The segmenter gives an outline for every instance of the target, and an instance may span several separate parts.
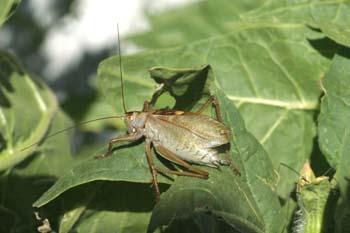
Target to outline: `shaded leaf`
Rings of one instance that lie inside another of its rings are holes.
[[[85,186],[83,192],[76,193],[76,196],[72,195],[71,194],[70,199],[76,199],[72,208],[67,209],[67,206],[65,206],[66,210],[63,216],[62,215],[62,220],[60,221],[59,230],[60,233],[66,233],[71,232],[74,226],[82,215],[86,212],[89,205],[96,195],[96,192],[100,189],[103,184],[103,182],[99,182],[99,183],[92,185]]]
[[[64,203],[62,210],[63,214],[60,219],[59,230],[60,233],[69,232],[107,232],[112,230],[121,231],[140,232],[145,231],[149,221],[154,202],[154,191],[150,184],[118,182],[95,181],[72,188],[53,201],[43,207],[45,212],[49,211],[54,207],[49,207],[59,203]],[[90,145],[79,152],[78,160],[96,152],[96,148]],[[166,186],[160,184],[162,191]],[[149,180],[150,182],[150,173],[148,172]],[[118,159],[118,155],[114,156]]]
[[[160,86],[155,92],[152,96],[150,102],[152,105],[156,104],[156,100],[165,92],[169,92],[171,96],[176,100],[175,104],[173,107],[174,109],[191,110],[198,102],[201,98],[204,93],[209,93],[209,87],[213,79],[208,79],[208,74],[211,70],[210,65],[206,65],[198,68],[190,69],[175,69],[163,67],[154,67],[149,70],[151,78],[155,80]],[[161,108],[165,106],[160,106]]]
[[[319,126],[318,124],[319,141],[320,147],[330,165],[336,169],[335,178],[339,182],[340,196],[337,208],[337,213],[335,217],[336,225],[336,232],[345,232],[348,227],[350,217],[349,202],[349,185],[350,175],[349,171],[350,163],[349,153],[350,149],[350,128],[349,124],[350,114],[350,92],[349,88],[350,82],[350,66],[349,51],[346,50],[347,57],[343,57],[338,55],[334,58],[333,63],[323,82],[325,93],[325,95],[322,99],[321,112],[319,116]]]
[[[123,182],[100,182],[103,186],[96,184],[99,188],[94,198],[86,208],[86,210],[81,216],[79,221],[75,225],[73,229],[76,233],[83,232],[109,232],[113,229],[116,232],[144,232],[148,224],[153,204],[154,197],[152,188],[147,184],[142,184],[134,183],[134,184]]]
[[[16,224],[18,220],[18,216],[12,211],[2,206],[0,206],[0,218],[2,219],[2,223],[0,227],[0,232],[13,232],[16,226]]]
[[[49,88],[39,79],[30,77],[26,72],[15,60],[10,54],[0,51],[0,62],[1,66],[0,75],[0,170],[6,169],[20,162],[35,151],[36,146],[26,147],[40,141],[45,135],[57,108],[57,102],[55,97]]]
[[[34,212],[32,206],[33,201],[37,199],[44,191],[54,183],[56,179],[64,173],[69,167],[73,165],[73,158],[70,154],[70,148],[66,146],[70,138],[68,133],[59,135],[53,140],[46,141],[38,147],[36,152],[30,157],[29,157],[6,172],[2,174],[0,181],[1,195],[2,205],[15,213],[18,219],[14,227],[15,232],[19,232],[19,229],[28,229],[33,230],[39,223],[34,217]],[[61,112],[57,112],[52,122],[52,126],[49,131],[50,132],[54,131],[58,128],[66,127],[70,122],[68,118]],[[9,228],[3,232],[10,232]]]

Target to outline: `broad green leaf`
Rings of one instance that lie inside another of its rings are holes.
[[[52,202],[45,206],[40,211],[56,217],[49,218],[49,221],[55,223],[57,216],[51,213],[57,209],[58,204],[62,213],[59,222],[59,233],[70,232],[109,232],[111,229],[123,232],[141,232],[145,230],[149,221],[154,202],[154,193],[153,189],[149,183],[151,178],[150,174],[148,171],[146,184],[121,182],[115,182],[95,181],[69,189]],[[81,157],[93,156],[97,149],[93,145],[89,145],[79,152],[77,158],[79,162]],[[168,186],[160,184],[161,191]],[[118,155],[115,154],[116,159],[118,160]],[[123,160],[120,161],[123,166]]]
[[[230,100],[236,104],[246,123],[247,129],[257,138],[267,151],[273,163],[275,171],[280,173],[280,182],[278,188],[278,193],[285,198],[293,188],[297,178],[291,175],[287,169],[279,169],[281,162],[287,164],[296,170],[300,170],[304,160],[310,156],[313,146],[316,129],[314,121],[314,114],[318,110],[321,91],[318,83],[330,63],[310,45],[306,38],[317,38],[321,35],[305,27],[301,26],[292,28],[277,28],[271,27],[250,28],[240,31],[175,48],[149,51],[123,58],[123,64],[126,104],[129,110],[141,110],[143,101],[150,100],[155,88],[154,82],[148,78],[148,70],[155,66],[171,67],[175,69],[182,69],[198,67],[208,64],[212,67],[216,75],[219,85]],[[99,68],[99,77],[107,95],[107,100],[121,113],[121,104],[114,104],[121,100],[120,93],[120,83],[117,56],[103,61]]]
[[[144,232],[148,224],[153,206],[153,190],[148,184],[144,184],[120,182],[103,182],[103,185],[98,185],[99,189],[95,198],[91,200],[84,213],[80,216],[80,220],[76,222],[73,231],[78,233],[93,232],[97,233],[100,232]],[[60,232],[64,233],[61,227]],[[63,218],[67,218],[66,214]]]
[[[154,193],[153,189],[149,183],[145,184],[124,182],[115,182],[95,181],[70,189],[54,201],[53,204],[58,203],[64,203],[62,210],[64,212],[60,220],[59,229],[59,233],[72,232],[108,232],[112,230],[120,232],[144,232],[147,227],[151,214],[154,202]],[[97,151],[91,145],[79,152],[78,157],[82,156],[91,155]],[[166,186],[160,184],[162,191]],[[47,204],[43,208],[46,213]],[[48,206],[50,211],[51,202]],[[150,181],[150,175],[148,180]]]
[[[144,144],[141,143],[128,146],[123,146],[114,150],[113,154],[111,156],[101,159],[95,159],[94,156],[105,152],[106,148],[101,149],[94,154],[91,154],[90,158],[86,159],[77,165],[62,177],[32,205],[35,207],[41,207],[57,197],[62,193],[76,186],[97,180],[121,181],[125,181],[143,183],[150,183],[152,178],[150,172],[147,160],[145,153]],[[171,183],[171,181],[164,177],[160,176],[159,182],[164,183]]]
[[[242,15],[243,22],[244,21],[265,23],[269,23],[275,25],[280,25],[291,26],[291,24],[306,24],[316,28],[320,28],[326,35],[342,45],[350,46],[350,0],[339,1],[337,0],[325,1],[321,0],[295,1],[290,1],[272,0],[274,1],[269,1],[261,7]]]
[[[2,174],[0,181],[1,206],[2,205],[15,213],[18,219],[15,223],[16,232],[20,232],[20,229],[33,229],[40,223],[35,220],[32,205],[33,201],[37,199],[45,190],[53,184],[55,180],[65,172],[69,167],[73,165],[73,158],[70,154],[70,150],[69,146],[67,147],[70,138],[68,133],[57,135],[54,140],[48,140],[41,144],[33,155]],[[57,130],[57,128],[63,128],[70,124],[71,124],[68,118],[60,111],[55,114],[49,133]],[[2,232],[10,232],[10,229],[8,229]]]
[[[206,0],[169,11],[154,13],[148,15],[151,25],[151,30],[127,37],[129,40],[143,47],[156,49],[163,47],[170,47],[197,41],[203,39],[248,27],[265,27],[265,26],[289,28],[298,27],[306,24],[312,27],[321,29],[323,33],[334,40],[338,43],[348,46],[350,45],[350,16],[349,1],[321,1],[323,0],[293,1],[276,0],[270,1],[232,1],[226,0],[214,1]],[[327,51],[338,49],[327,47]]]
[[[5,21],[9,18],[14,11],[17,6],[20,2],[22,0],[0,0],[0,27],[2,26]]]
[[[57,102],[55,96],[45,84],[37,78],[30,77],[28,73],[19,65],[11,55],[3,51],[0,51],[0,141],[0,171],[8,168],[20,162],[30,155],[35,151],[36,146],[27,147],[41,140],[46,132],[57,109]]]
[[[350,160],[349,154],[350,148],[350,128],[349,124],[350,114],[350,92],[349,88],[350,84],[350,64],[349,51],[347,50],[343,53],[347,56],[338,55],[333,59],[333,63],[324,80],[323,84],[325,95],[322,99],[321,112],[319,116],[319,121],[318,130],[320,147],[330,165],[336,169],[335,177],[339,184],[340,193],[340,197],[338,201],[337,212],[335,219],[337,227],[336,232],[346,232],[350,217],[349,202],[349,186],[350,172],[349,174]]]
[[[151,30],[143,33],[128,36],[127,39],[143,47],[156,49],[175,46],[204,39],[212,36],[216,36],[225,33],[229,32],[233,29],[231,23],[240,19],[240,14],[255,8],[257,8],[265,2],[264,0],[237,1],[223,0],[216,0],[214,1],[200,1],[175,9],[153,14],[149,14],[148,18],[151,24]]]

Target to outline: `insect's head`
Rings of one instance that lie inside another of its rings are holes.
[[[124,120],[127,127],[129,133],[131,134],[135,133],[144,127],[147,117],[148,113],[146,112],[135,111],[131,112],[126,112],[124,116]]]

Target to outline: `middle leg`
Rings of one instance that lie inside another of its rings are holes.
[[[208,179],[209,173],[200,169],[194,167],[189,164],[170,152],[166,149],[164,147],[158,146],[155,147],[155,150],[162,154],[165,158],[169,160],[177,163],[191,171],[192,172],[182,171],[176,171],[168,169],[159,168],[155,167],[151,151],[151,142],[147,142],[146,145],[146,152],[148,160],[152,175],[152,184],[155,189],[156,201],[159,201],[160,197],[160,192],[157,178],[158,172],[165,174],[166,173],[173,174],[181,176],[186,176],[200,178],[204,179]]]

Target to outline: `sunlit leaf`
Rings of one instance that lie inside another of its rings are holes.
[[[275,1],[270,1],[261,7],[249,12],[242,17],[244,21],[266,23],[277,25],[293,26],[290,24],[306,24],[315,28],[319,28],[329,37],[341,44],[348,46],[350,46],[350,1],[347,0],[343,1],[332,0],[334,1],[325,1],[319,0],[315,1],[311,0],[307,1],[285,1],[273,0]]]
[[[167,11],[147,14],[152,27],[150,31],[129,35],[127,39],[143,47],[148,48],[156,49],[175,46],[183,44],[189,43],[232,31],[232,23],[240,19],[242,13],[259,7],[266,1],[262,0],[239,1],[221,0],[216,0],[214,1],[200,1],[189,4],[182,7]]]
[[[73,168],[73,169],[57,181],[54,186],[49,189],[41,198],[34,203],[34,207],[41,207],[58,196],[65,191],[76,186],[84,184],[92,181],[99,180],[122,181],[127,181],[143,183],[150,183],[151,179],[150,171],[148,165],[144,150],[144,145],[142,144],[115,150],[112,156],[101,159],[95,159],[93,155]],[[162,182],[172,182],[165,178],[164,178],[159,180]],[[104,153],[104,149],[99,152]]]

